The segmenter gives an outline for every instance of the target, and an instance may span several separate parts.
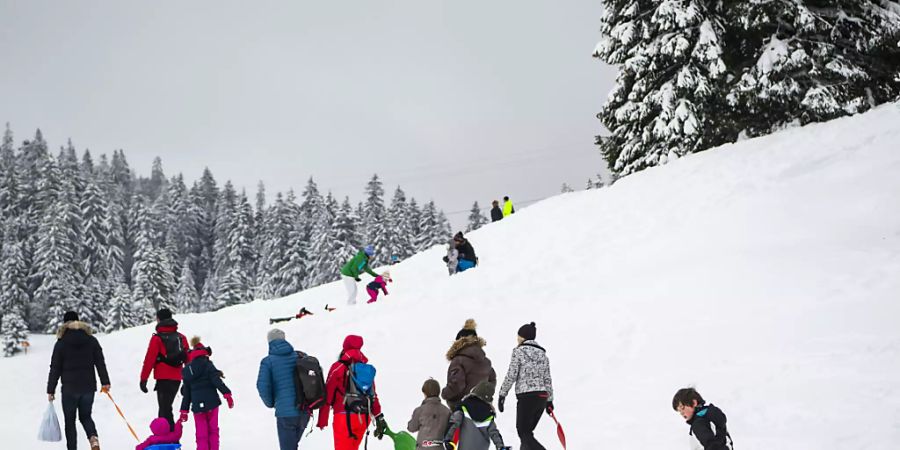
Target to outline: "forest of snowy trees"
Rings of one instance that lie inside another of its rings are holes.
[[[620,70],[615,84],[598,116],[611,134],[596,139],[611,171],[616,175],[627,175],[684,155],[747,137],[764,135],[791,125],[822,121],[861,112],[900,97],[900,0],[603,0],[602,37],[593,55]]]
[[[365,200],[353,206],[348,198],[336,199],[330,193],[322,194],[311,178],[298,199],[294,192],[277,193],[269,204],[262,182],[254,198],[236,190],[229,180],[221,188],[208,169],[190,186],[181,175],[166,177],[160,159],[155,160],[149,178],[137,176],[128,166],[123,150],[115,151],[111,158],[101,154],[96,160],[88,150],[78,155],[71,141],[54,156],[40,133],[16,147],[8,124],[0,148],[0,337],[5,355],[20,351],[29,331],[56,332],[65,310],[73,310],[96,329],[110,331],[149,322],[157,308],[165,306],[177,312],[203,312],[260,299],[279,298],[338,278],[339,267],[365,244],[374,244],[378,252],[374,264],[388,264],[393,254],[403,259],[421,250],[448,242],[451,232],[449,221],[433,201],[420,205],[397,187],[388,206],[383,185],[376,174],[365,187]]]

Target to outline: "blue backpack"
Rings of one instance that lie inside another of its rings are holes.
[[[344,398],[345,409],[348,413],[365,414],[369,414],[372,402],[375,397],[374,382],[376,370],[374,366],[364,363],[356,362],[348,365]]]

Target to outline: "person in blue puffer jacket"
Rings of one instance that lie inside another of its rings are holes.
[[[278,329],[271,329],[267,336],[269,348],[268,356],[262,359],[257,381],[257,388],[261,399],[268,408],[274,408],[275,412],[280,450],[297,450],[304,431],[308,424],[310,417],[310,413],[299,409],[296,402],[296,390],[293,378],[297,360],[297,355],[292,345],[285,340],[285,333]]]

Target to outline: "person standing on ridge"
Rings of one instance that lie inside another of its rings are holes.
[[[157,313],[157,322],[156,331],[151,338],[144,360],[140,376],[140,388],[143,393],[148,393],[147,382],[152,371],[156,381],[154,389],[157,395],[158,407],[158,417],[166,418],[170,424],[170,428],[174,430],[174,422],[173,405],[181,383],[183,366],[188,362],[189,345],[185,336],[178,332],[178,323],[173,319],[172,312],[166,308],[162,308]]]
[[[503,212],[499,206],[499,202],[496,200],[492,200],[492,208],[490,212],[491,216],[492,222],[495,222],[503,219]]]
[[[513,204],[509,198],[508,196],[504,196],[504,203],[503,207],[502,214],[504,218],[509,216],[510,215],[515,213],[515,210]]]
[[[361,250],[341,268],[340,272],[342,276],[343,281],[348,293],[348,305],[355,305],[357,294],[357,283],[361,281],[360,276],[364,271],[374,278],[379,277],[369,266],[370,258],[374,256],[375,250],[374,245],[368,245]]]
[[[545,450],[544,446],[537,441],[534,435],[534,431],[544,412],[551,413],[553,409],[553,391],[549,360],[544,349],[536,341],[536,324],[532,322],[519,328],[517,337],[518,346],[513,349],[511,360],[504,382],[501,387],[498,405],[500,413],[504,411],[505,398],[514,384],[517,401],[516,427],[521,443],[520,450]]]
[[[76,413],[86,433],[92,450],[100,450],[96,427],[91,415],[94,398],[97,387],[94,371],[100,376],[101,392],[109,392],[110,382],[102,349],[96,338],[92,336],[92,330],[86,323],[79,321],[77,313],[70,311],[64,314],[64,322],[57,334],[57,341],[52,352],[47,388],[48,399],[52,402],[55,398],[55,392],[58,381],[62,380],[62,406],[64,417],[67,450],[77,450]]]

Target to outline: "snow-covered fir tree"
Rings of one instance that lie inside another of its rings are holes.
[[[0,297],[0,338],[4,356],[11,356],[23,350],[22,343],[28,340],[28,325],[25,319],[25,314],[28,298],[24,285],[27,269],[16,229],[15,219],[9,219],[3,229],[3,246],[0,252]]]
[[[114,283],[113,294],[109,301],[110,305],[109,311],[106,314],[106,318],[105,331],[110,332],[139,325],[146,319],[146,313],[135,311],[135,304],[134,297],[124,280],[120,280]]]
[[[364,245],[373,245],[376,251],[376,255],[373,259],[372,264],[384,264],[390,261],[390,251],[387,230],[388,225],[386,212],[383,199],[384,193],[383,185],[376,173],[368,183],[365,190],[366,200],[363,207],[361,218],[363,226],[362,236],[363,236]]]
[[[176,288],[174,300],[176,311],[180,313],[185,313],[200,312],[200,296],[197,290],[193,267],[189,261],[185,261],[182,265],[181,273],[178,279],[178,284]]]
[[[256,260],[256,256],[253,246],[254,236],[252,228],[252,209],[245,194],[241,194],[237,201],[236,208],[227,220],[232,222],[229,227],[229,234],[225,237],[226,243],[225,250],[227,258],[222,261],[223,266],[219,269],[225,274],[219,286],[217,301],[220,308],[249,302],[252,298],[251,282],[252,278],[251,272]]]
[[[442,211],[438,211],[433,201],[429,201],[423,208],[421,212],[419,226],[419,234],[417,238],[416,245],[417,251],[424,251],[436,245],[446,244],[449,240],[451,236],[450,223]]]
[[[615,84],[598,116],[612,134],[598,141],[611,170],[625,175],[666,162],[670,154],[679,156],[708,148],[728,140],[731,136],[722,133],[716,121],[725,103],[721,94],[727,79],[726,63],[723,59],[723,35],[722,2],[694,0],[607,0],[601,19],[602,39],[595,49],[595,56],[620,70]]]
[[[387,253],[390,257],[397,256],[401,261],[411,256],[415,253],[415,235],[412,228],[410,206],[406,199],[406,193],[398,186],[395,191],[387,216],[388,226],[386,230],[387,236]],[[385,263],[392,260],[388,259],[383,261]]]
[[[562,193],[567,193],[574,192],[574,189],[564,182],[561,186],[560,191]],[[590,181],[589,179],[589,184],[591,184]]]
[[[132,277],[134,284],[133,292],[138,318],[145,319],[152,317],[154,311],[163,308],[174,309],[173,298],[175,287],[174,276],[170,269],[170,262],[167,255],[156,244],[153,238],[154,233],[147,209],[139,205],[136,215],[139,229],[136,240],[135,262],[132,272]]]
[[[477,201],[475,201],[471,209],[468,218],[468,224],[466,228],[466,232],[473,231],[488,223],[488,219],[482,213]]]
[[[795,122],[801,124],[816,122],[865,111],[879,104],[895,99],[900,92],[900,80],[894,79],[900,68],[900,2],[880,0],[807,0],[786,2],[738,2],[731,10],[741,49],[749,49],[745,63],[735,69],[736,81],[727,98],[734,109],[737,125],[745,136],[753,137],[766,134]]]

